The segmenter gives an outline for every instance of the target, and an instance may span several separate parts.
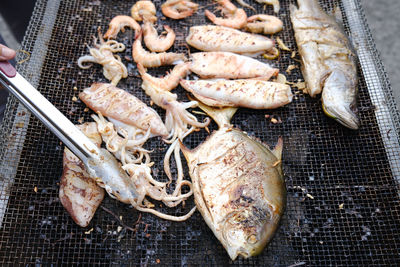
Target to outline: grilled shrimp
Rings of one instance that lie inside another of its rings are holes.
[[[129,27],[135,31],[135,36],[136,36],[140,33],[141,29],[140,25],[131,17],[123,15],[121,15],[114,17],[110,22],[108,31],[104,34],[104,38],[108,39],[111,38],[115,39],[118,34],[121,30],[123,32],[125,31],[124,27]]]
[[[154,27],[150,22],[145,22],[142,27],[143,28],[144,42],[149,50],[153,52],[164,52],[170,48],[173,44],[175,40],[175,34],[173,30],[168,26],[164,24],[164,29],[166,30],[167,34],[163,36],[159,36],[156,29]]]
[[[156,14],[156,10],[155,5],[150,1],[147,0],[143,1],[139,1],[134,4],[131,9],[131,16],[137,21],[142,21],[146,22],[155,23],[157,20]]]
[[[280,32],[283,28],[283,22],[278,18],[274,16],[262,14],[257,14],[259,15],[254,15],[250,17],[247,19],[247,23],[245,29],[250,32],[254,33],[273,34]]]
[[[100,31],[99,33],[100,45],[96,43],[98,39],[94,38],[94,48],[89,48],[90,55],[83,56],[78,59],[78,66],[83,69],[87,69],[91,67],[91,65],[82,65],[86,62],[91,62],[103,65],[103,74],[113,85],[117,85],[121,78],[126,78],[128,75],[127,68],[122,62],[119,56],[112,54],[116,52],[121,52],[125,50],[125,45],[114,40],[110,40],[106,42],[102,39]]]
[[[147,131],[149,128],[152,134],[162,136],[167,136],[168,132],[157,112],[151,108],[134,96],[123,90],[109,84],[99,83],[94,83],[91,87],[84,89],[84,91],[79,94],[80,99],[95,112],[100,112],[106,116]]]
[[[209,19],[215,24],[222,26],[238,29],[242,28],[246,25],[247,21],[247,16],[244,10],[238,8],[234,5],[228,0],[219,0],[216,2],[220,5],[219,10],[220,8],[221,12],[227,18],[223,18],[217,17],[212,13],[208,10],[205,10],[205,14],[207,17]]]
[[[162,78],[157,78],[152,76],[148,74],[144,71],[142,71],[142,79],[144,76],[147,81],[152,83],[153,85],[166,91],[170,91],[175,88],[179,85],[180,80],[187,76],[190,72],[190,63],[182,63],[177,65],[176,65],[170,73],[166,76]]]
[[[135,62],[145,67],[157,67],[165,65],[177,64],[186,60],[185,54],[171,53],[173,52],[166,53],[168,52],[158,53],[150,53],[143,49],[141,42],[142,38],[140,34],[133,44],[132,49],[132,56]]]
[[[279,13],[280,7],[280,5],[279,0],[255,0],[259,3],[264,4],[273,5],[273,8],[275,13]]]
[[[168,0],[161,6],[162,12],[165,16],[174,19],[182,19],[192,15],[193,13],[197,11],[199,5],[188,0]]]

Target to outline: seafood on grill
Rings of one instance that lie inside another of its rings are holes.
[[[243,32],[232,28],[215,25],[203,25],[199,26],[194,26],[190,28],[190,32],[185,41],[190,45],[202,51],[219,51],[230,52],[254,57],[262,54],[268,51],[274,47],[274,41],[264,36]]]
[[[271,150],[261,142],[250,137],[242,131],[231,126],[229,122],[237,108],[215,109],[199,104],[202,109],[216,121],[219,127],[207,140],[191,151],[181,143],[181,149],[187,161],[190,175],[192,179],[195,202],[197,207],[207,224],[224,247],[233,261],[239,255],[245,258],[259,254],[272,238],[277,229],[280,220],[283,214],[286,203],[286,192],[285,183],[281,166],[281,158],[283,143],[281,138],[275,148]]]
[[[217,79],[215,80],[181,80],[180,85],[186,90],[194,95],[199,100],[206,105],[216,107],[243,107],[255,109],[274,109],[290,103],[293,97],[290,86],[286,84],[279,83],[260,80],[243,79],[233,80]]]
[[[219,8],[218,8],[225,17],[225,18],[218,17],[208,10],[205,10],[205,16],[215,24],[236,29],[240,29],[244,27],[246,25],[247,21],[247,16],[246,12],[242,9],[237,7],[228,0],[218,0],[216,1],[219,5]]]
[[[138,196],[136,202],[138,210],[145,208],[150,205],[150,201],[145,197],[147,196],[151,198],[162,202],[169,207],[175,207],[191,196],[193,194],[191,181],[177,181],[175,189],[171,194],[167,193],[167,187],[170,182],[161,182],[154,179],[151,174],[151,167],[154,163],[150,159],[150,151],[143,148],[143,144],[147,141],[150,136],[149,131],[145,132],[134,127],[122,124],[113,120],[107,121],[99,111],[98,115],[91,115],[97,124],[97,128],[103,140],[106,144],[107,150],[113,153],[117,159],[121,161],[123,170],[127,171],[136,188],[136,191]],[[194,208],[187,215],[177,217],[164,214],[155,210],[150,212],[162,218],[179,221],[187,219],[194,212]],[[182,195],[182,188],[187,186],[190,190]]]
[[[109,40],[105,43],[99,31],[100,44],[97,43],[97,40],[94,36],[94,47],[89,49],[90,55],[81,56],[78,60],[78,66],[83,69],[88,69],[93,65],[84,65],[84,63],[89,62],[100,64],[103,66],[103,74],[113,85],[117,85],[120,80],[128,76],[128,72],[126,66],[122,63],[121,58],[117,55],[113,54],[117,52],[121,52],[125,50],[125,45],[114,40]]]
[[[273,76],[275,76],[279,73],[279,69],[274,68],[267,64],[253,58],[229,52],[200,52],[191,54],[191,59],[190,70],[205,79],[216,78],[235,79],[260,78],[267,80]]]
[[[185,109],[197,107],[198,101],[182,102],[177,101],[177,95],[169,92],[169,88],[160,87],[160,83],[153,83],[154,79],[147,73],[144,67],[138,64],[138,68],[143,80],[142,87],[148,96],[149,95],[154,103],[166,110],[166,115],[165,124],[170,133],[168,137],[164,141],[171,144],[164,158],[164,170],[171,183],[173,179],[170,169],[170,159],[173,153],[175,160],[177,171],[177,176],[176,183],[178,187],[184,180],[183,170],[180,153],[180,149],[178,141],[183,139],[197,128],[203,128],[207,126],[210,121],[207,117],[204,122],[199,122],[195,116]]]
[[[94,83],[90,87],[85,89],[79,94],[79,98],[89,107],[96,112],[101,112],[103,115],[136,127],[145,131],[150,130],[151,133],[158,136],[167,137],[169,132],[156,111],[149,107],[139,99],[125,91],[111,84],[99,83]]]
[[[191,63],[187,62],[186,63],[182,63],[175,66],[169,74],[162,78],[158,78],[150,75],[142,71],[142,75],[146,78],[147,82],[149,82],[158,88],[161,88],[166,91],[170,91],[178,86],[181,79],[185,78],[190,72],[190,64]]]
[[[104,38],[108,39],[111,38],[115,39],[116,37],[120,31],[124,32],[125,31],[125,27],[129,27],[135,31],[135,36],[136,36],[140,33],[141,29],[140,25],[131,17],[123,15],[119,15],[119,16],[114,17],[109,24],[109,27],[107,31],[104,35]]]
[[[165,124],[169,132],[169,136],[165,139],[169,139],[169,142],[173,142],[176,138],[183,139],[187,135],[195,130],[195,128],[203,128],[208,125],[210,121],[208,118],[203,122],[199,122],[195,116],[187,111],[188,108],[193,108],[197,106],[197,101],[191,101],[186,103],[177,101],[177,95],[172,93],[167,89],[159,87],[159,83],[153,83],[154,79],[147,73],[145,68],[140,64],[138,64],[138,69],[143,81],[142,84],[142,88],[151,98],[154,103],[160,107],[166,110],[166,117]]]
[[[264,14],[258,14],[252,16],[247,19],[247,23],[245,27],[245,30],[253,33],[270,34],[274,34],[280,32],[283,28],[283,22],[278,17]]]
[[[131,11],[131,15],[133,19],[140,22],[141,21],[147,22],[154,23],[157,21],[156,10],[155,5],[151,2],[153,1],[143,0],[142,1],[138,1],[132,6]]]
[[[263,4],[272,5],[275,13],[279,13],[280,9],[280,4],[279,0],[256,0],[258,3]]]
[[[103,199],[105,194],[103,188],[99,187],[87,172],[83,162],[77,157],[65,146],[63,158],[63,172],[61,177],[59,194],[59,198],[62,204],[71,216],[75,223],[82,227],[86,227],[90,222]],[[77,126],[88,138],[100,148],[102,141],[100,134],[97,131],[96,123],[87,123]]]
[[[322,106],[325,113],[350,129],[358,129],[360,124],[357,112],[358,79],[356,65],[356,55],[349,40],[336,20],[324,12],[316,0],[298,0],[299,9],[293,5],[290,6],[292,24],[295,32],[295,36],[301,58],[303,76],[307,85],[307,92],[313,97],[322,92]]]
[[[169,26],[165,25],[164,26],[165,32],[166,30],[166,35],[158,35],[157,31],[154,27],[152,23],[148,22],[145,22],[142,27],[144,39],[144,42],[146,46],[150,51],[155,52],[164,52],[168,50],[174,43],[175,39],[176,36],[174,32]]]
[[[174,19],[182,19],[187,17],[193,15],[193,13],[197,11],[198,7],[198,4],[190,1],[191,0],[168,0],[162,4],[161,9],[163,14],[167,17]]]
[[[185,55],[181,53],[165,52],[159,53],[155,53],[147,52],[142,46],[141,42],[142,38],[142,34],[139,35],[134,42],[132,48],[132,56],[135,62],[147,68],[154,67],[160,67],[158,66],[177,64],[184,62],[186,59]]]

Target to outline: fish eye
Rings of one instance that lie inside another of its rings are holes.
[[[255,244],[258,240],[258,239],[255,234],[250,235],[247,239],[247,241],[251,244]]]

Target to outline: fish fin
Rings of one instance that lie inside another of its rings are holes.
[[[335,19],[338,24],[343,27],[343,16],[339,6],[336,6],[332,11],[331,13],[332,15]]]
[[[282,159],[283,143],[283,138],[281,137],[279,137],[278,141],[275,147],[272,151],[272,152],[276,157],[279,161],[280,160]]]
[[[199,107],[201,109],[208,115],[213,118],[220,128],[230,125],[230,121],[233,116],[236,112],[238,108],[229,107],[225,108],[213,108],[202,103],[202,102],[198,101]],[[197,99],[193,97],[189,97],[191,101],[192,100],[197,101]]]

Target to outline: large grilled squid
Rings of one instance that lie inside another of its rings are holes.
[[[60,183],[59,197],[62,204],[75,222],[81,227],[85,227],[89,224],[95,213],[98,207],[101,203],[104,197],[104,189],[98,186],[94,180],[88,174],[84,165],[68,148],[64,148],[63,165],[63,171]],[[102,142],[101,137],[97,131],[96,123],[87,123],[77,126],[90,140],[100,147]]]
[[[280,107],[291,102],[293,97],[290,86],[285,84],[260,80],[243,79],[233,80],[217,79],[219,80],[181,80],[180,85],[186,90],[191,93],[202,102],[207,105],[217,107],[243,107],[255,109],[272,109]]]
[[[90,87],[83,90],[79,95],[80,99],[95,112],[101,112],[102,115],[113,118],[126,124],[134,126],[145,131],[150,130],[152,134],[164,137],[168,136],[168,131],[161,119],[156,111],[131,94],[110,84],[100,83],[94,83]]]

